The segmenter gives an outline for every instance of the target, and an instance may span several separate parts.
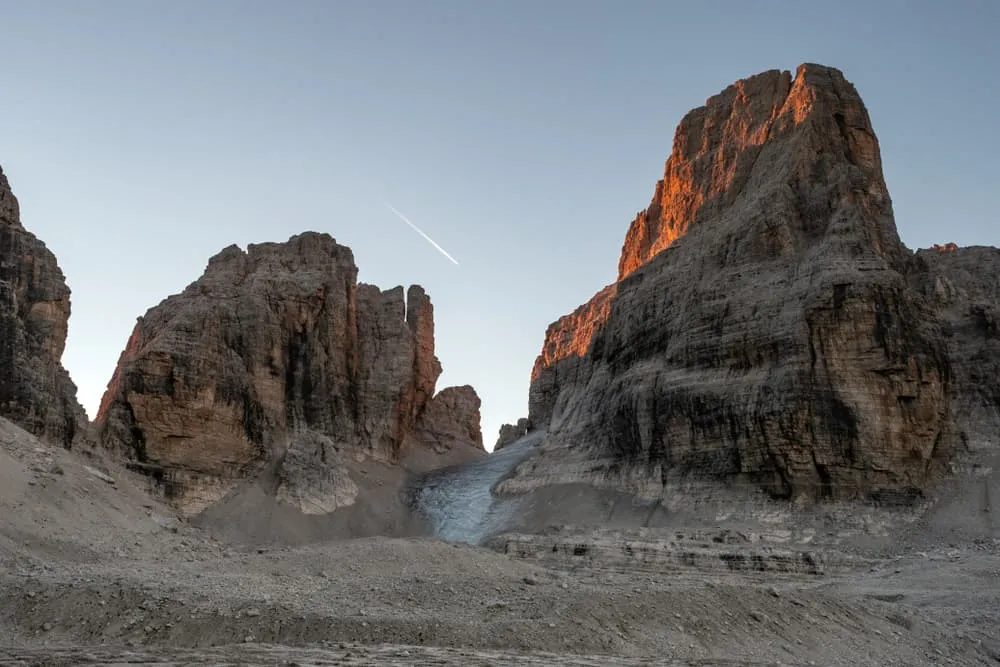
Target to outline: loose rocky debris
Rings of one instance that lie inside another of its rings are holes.
[[[106,483],[111,485],[115,485],[115,479],[109,475],[89,466],[84,466],[84,470],[95,477]]]

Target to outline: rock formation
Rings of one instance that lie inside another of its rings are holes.
[[[878,143],[867,112],[855,88],[835,69],[806,63],[796,73],[769,71],[736,83],[686,115],[676,131],[672,151],[651,203],[632,223],[624,240],[617,282],[550,327],[531,379],[529,419],[550,432],[541,454],[521,465],[499,490],[513,493],[552,483],[586,481],[657,495],[674,479],[702,476],[759,486],[776,496],[815,499],[918,494],[951,451],[956,437],[951,407],[952,371],[941,342],[941,322],[918,286],[926,269],[899,240],[883,176]],[[962,326],[988,327],[992,316],[962,314]]]
[[[85,433],[86,415],[77,400],[77,389],[61,364],[70,313],[70,290],[52,252],[21,224],[18,203],[4,174],[0,169],[0,414],[35,435],[69,447]]]
[[[917,256],[930,269],[925,292],[943,319],[943,348],[947,353],[952,372],[951,391],[953,414],[964,445],[973,451],[990,447],[1000,452],[1000,249],[982,246],[961,248],[951,243],[918,252]]]
[[[480,411],[481,401],[473,387],[466,385],[458,387],[449,387],[440,391],[422,412],[411,435],[413,442],[417,445],[431,449],[440,454],[471,444],[480,449],[483,448]]]
[[[163,481],[166,491],[186,512],[197,512],[223,496],[237,480],[253,475],[270,462],[277,466],[278,497],[309,513],[324,513],[351,503],[357,489],[342,464],[354,459],[396,463],[409,447],[431,446],[438,452],[467,447],[482,452],[477,396],[470,386],[433,393],[442,368],[434,353],[433,306],[421,287],[387,289],[356,283],[357,271],[351,251],[324,234],[306,233],[282,243],[251,244],[245,252],[233,245],[209,260],[205,274],[181,293],[170,297],[140,317],[104,396],[96,422],[102,441]]]
[[[506,446],[515,442],[527,435],[531,429],[529,420],[526,418],[521,418],[514,424],[503,424],[499,431],[499,436],[494,446],[494,451],[498,451]]]

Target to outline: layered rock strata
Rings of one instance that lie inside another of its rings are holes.
[[[973,450],[991,449],[1000,452],[1000,248],[977,246],[961,248],[952,243],[917,252],[917,256],[930,271],[924,292],[942,319],[942,347],[947,353],[952,373],[950,387],[954,418],[964,445]]]
[[[430,446],[441,452],[458,446],[482,451],[477,397],[471,387],[434,392],[442,368],[434,352],[433,306],[421,287],[382,289],[358,283],[352,252],[326,234],[304,233],[284,243],[251,244],[245,252],[233,245],[211,259],[203,277],[140,317],[105,394],[96,422],[103,443],[163,479],[167,491],[187,512],[197,512],[221,497],[237,482],[270,464],[277,465],[278,497],[309,513],[324,513],[352,503],[357,489],[342,464],[353,459],[397,463],[407,447]]]
[[[835,69],[806,63],[796,73],[769,71],[736,83],[685,116],[677,129],[672,151],[650,205],[631,224],[623,245],[617,282],[550,327],[532,375],[528,419],[551,433],[540,455],[523,464],[499,489],[510,493],[559,482],[589,481],[656,495],[674,479],[696,475],[761,486],[776,496],[814,499],[918,493],[948,457],[957,438],[950,400],[954,382],[939,319],[917,284],[923,268],[898,238],[876,138],[866,109],[854,87]]]
[[[70,311],[70,290],[53,253],[21,224],[19,205],[6,177],[0,169],[0,414],[38,437],[69,447],[84,435],[87,422],[85,413],[77,400],[77,389],[60,362],[66,341]]]

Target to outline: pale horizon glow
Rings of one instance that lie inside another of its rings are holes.
[[[418,227],[403,214],[387,202],[383,202],[386,207],[427,241],[443,255],[457,266],[459,265],[459,262],[442,247]]]

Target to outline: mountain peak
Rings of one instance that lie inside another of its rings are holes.
[[[691,225],[726,214],[727,209],[753,207],[754,201],[790,187],[794,192],[817,181],[830,181],[828,174],[835,171],[850,172],[847,182],[888,203],[888,196],[882,172],[879,148],[867,111],[855,87],[835,68],[814,64],[802,64],[793,78],[789,71],[771,70],[737,81],[684,116],[675,133],[672,151],[666,163],[663,178],[656,184],[651,204],[637,215],[626,235],[619,263],[620,281],[686,234]],[[894,227],[875,235],[898,240]],[[892,248],[893,243],[881,242],[877,245]]]

